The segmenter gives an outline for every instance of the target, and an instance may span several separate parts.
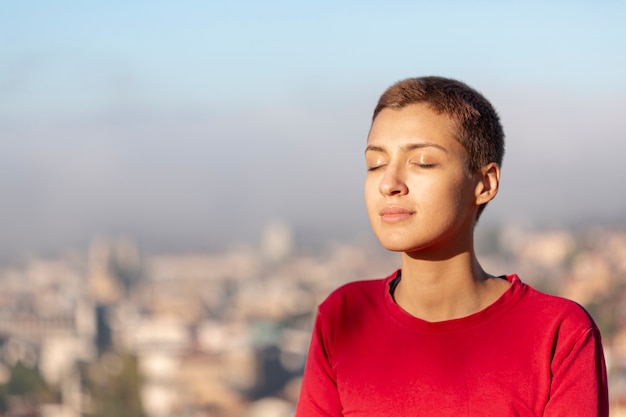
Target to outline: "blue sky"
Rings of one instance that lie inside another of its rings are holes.
[[[251,239],[273,217],[284,218],[306,232],[322,230],[332,239],[336,224],[348,224],[344,237],[368,227],[361,201],[362,148],[371,109],[380,92],[394,81],[413,75],[436,74],[459,78],[486,94],[500,111],[509,139],[505,169],[510,169],[510,189],[494,207],[494,218],[541,214],[534,207],[553,207],[552,218],[565,208],[550,201],[551,181],[566,181],[558,200],[580,215],[626,207],[613,190],[626,175],[621,163],[623,111],[626,100],[626,2],[432,2],[390,1],[386,2],[118,1],[0,1],[0,139],[5,151],[0,154],[0,191],[6,197],[0,224],[5,232],[0,242],[0,252],[17,253],[84,242],[96,234],[131,234],[143,242],[173,242],[170,246],[225,244],[231,239]],[[595,185],[584,168],[592,157],[603,179]],[[537,204],[528,188],[548,199],[546,204]],[[532,166],[546,168],[527,172],[529,160]],[[592,190],[582,194],[580,184]]]
[[[623,2],[427,2],[395,1],[385,2],[260,2],[244,1],[222,2],[185,1],[177,2],[120,1],[98,2],[58,1],[3,2],[0,20],[0,45],[2,52],[2,89],[6,98],[1,106],[20,110],[19,114],[68,112],[100,106],[116,94],[135,94],[134,98],[165,107],[193,103],[212,106],[243,99],[258,102],[289,93],[293,88],[359,89],[375,83],[385,83],[414,74],[433,73],[465,78],[468,82],[550,86],[566,89],[603,90],[625,87],[626,56],[624,50],[626,6]]]

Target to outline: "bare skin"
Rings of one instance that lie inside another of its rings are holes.
[[[424,264],[403,253],[402,260],[402,278],[395,291],[394,296],[397,304],[410,314],[421,319],[432,322],[449,320],[468,316],[482,310],[497,300],[510,286],[508,281],[491,276],[484,272],[477,261],[470,261],[472,254],[466,253],[460,255],[455,259],[440,265]],[[468,265],[473,265],[473,271],[469,272]]]
[[[410,314],[427,321],[441,321],[464,317],[480,311],[498,299],[511,285],[505,280],[493,277],[483,270],[476,257],[473,241],[476,214],[479,206],[492,200],[497,193],[500,176],[499,165],[491,163],[472,173],[466,169],[466,151],[454,136],[454,124],[448,116],[436,113],[424,104],[413,104],[400,109],[383,109],[373,122],[368,139],[366,158],[368,172],[365,183],[365,200],[373,230],[384,248],[402,253],[402,278],[394,294],[397,304]]]

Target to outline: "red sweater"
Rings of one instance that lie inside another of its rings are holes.
[[[522,283],[516,275],[506,277],[513,284],[498,300],[483,310],[463,318],[440,322],[428,322],[409,315],[394,302],[388,288],[398,272],[385,279],[350,283],[336,290],[320,305],[310,346],[296,417],[321,416],[366,416],[370,417],[447,416],[503,417],[508,416],[586,416],[608,416],[608,399],[606,373],[599,331],[584,309],[572,301],[542,293]]]

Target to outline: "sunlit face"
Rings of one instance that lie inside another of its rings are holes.
[[[366,153],[367,174],[365,184],[365,197],[368,213],[374,232],[384,247],[390,250],[414,253],[427,250],[448,251],[451,246],[467,244],[471,238],[477,206],[476,201],[477,175],[468,173],[466,166],[466,151],[453,135],[454,123],[447,115],[437,114],[424,104],[413,104],[398,110],[386,108],[381,111],[374,120],[368,138]]]

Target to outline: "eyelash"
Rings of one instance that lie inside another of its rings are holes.
[[[420,168],[425,169],[432,169],[436,167],[438,165],[436,164],[413,164]],[[377,170],[383,167],[383,165],[379,165],[381,166],[375,166],[367,168],[368,173],[369,172],[372,172]]]

